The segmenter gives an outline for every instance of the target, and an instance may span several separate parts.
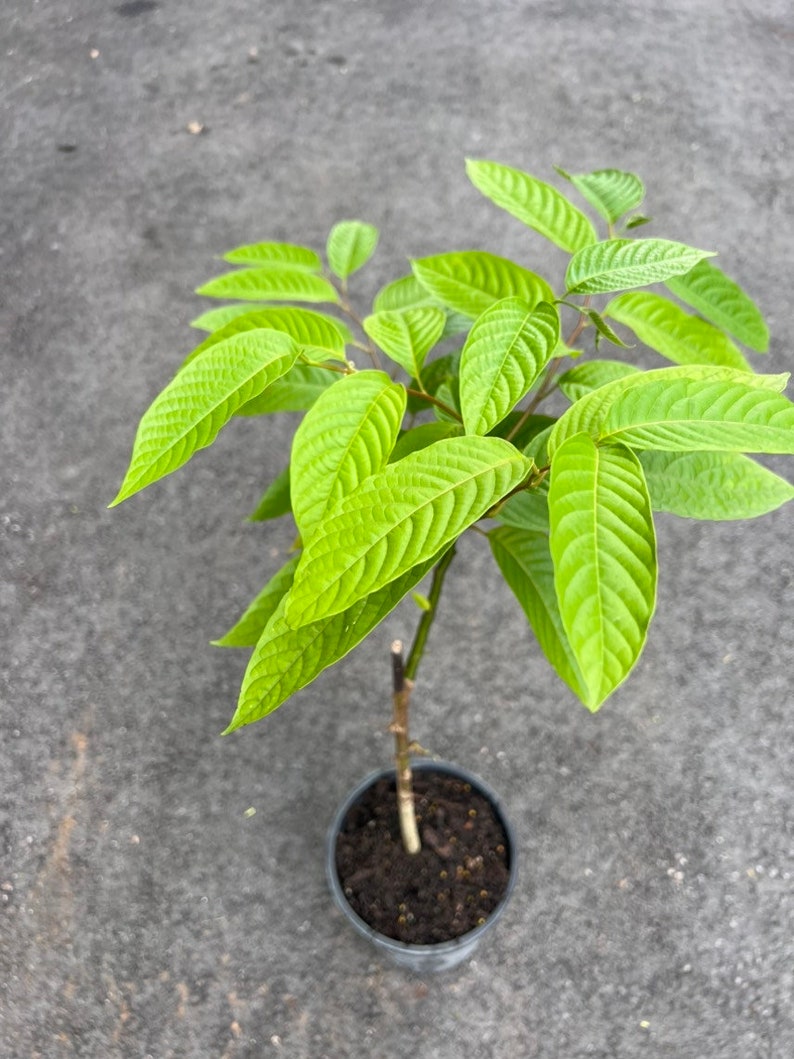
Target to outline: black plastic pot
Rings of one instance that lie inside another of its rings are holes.
[[[369,788],[382,779],[394,779],[394,769],[383,769],[368,776],[350,793],[337,811],[328,834],[326,861],[326,872],[334,900],[351,925],[382,954],[398,965],[420,974],[449,970],[471,956],[484,937],[491,932],[504,910],[514,887],[517,875],[517,855],[514,831],[498,798],[481,779],[466,770],[447,763],[421,760],[411,765],[415,772],[425,770],[455,777],[469,784],[490,802],[506,834],[509,877],[507,888],[501,903],[493,910],[485,923],[455,939],[435,944],[421,945],[402,942],[386,936],[376,931],[353,910],[347,900],[336,871],[336,842],[347,813]]]

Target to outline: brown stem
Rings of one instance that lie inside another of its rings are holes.
[[[421,847],[415,813],[412,784],[412,773],[410,763],[409,712],[410,696],[413,685],[412,681],[406,679],[403,660],[403,646],[401,641],[397,640],[391,644],[391,651],[393,675],[393,719],[390,729],[395,738],[395,759],[398,813],[403,844],[406,852],[412,855],[418,853]]]

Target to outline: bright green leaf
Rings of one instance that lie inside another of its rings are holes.
[[[252,416],[282,412],[297,412],[309,410],[321,395],[332,385],[339,380],[339,374],[316,366],[297,363],[281,378],[273,382],[264,392],[242,406],[237,412],[237,416]]]
[[[441,307],[425,306],[396,310],[388,310],[373,314],[364,319],[363,326],[366,333],[389,357],[403,368],[411,378],[420,378],[426,355],[440,339],[446,325],[447,315]]]
[[[467,433],[484,435],[490,432],[528,392],[551,357],[559,339],[559,314],[554,306],[543,301],[532,310],[519,298],[507,298],[495,303],[479,316],[470,331],[462,352],[460,366],[460,406]]]
[[[687,313],[672,301],[658,294],[642,291],[623,294],[612,300],[604,310],[605,314],[630,328],[644,344],[676,364],[714,364],[748,372],[752,370],[743,355],[724,333],[709,323]]]
[[[520,491],[511,497],[498,509],[497,519],[506,526],[549,534],[548,494],[548,487],[546,487]]]
[[[556,423],[549,438],[548,449],[550,456],[565,439],[584,431],[596,438],[604,437],[603,431],[613,405],[631,390],[651,387],[653,395],[671,390],[680,384],[706,385],[718,384],[778,394],[785,388],[789,378],[789,373],[777,375],[761,375],[706,365],[684,365],[631,373],[601,386],[578,399]],[[692,448],[710,448],[704,444]]]
[[[575,254],[569,263],[565,280],[568,293],[585,294],[603,293],[644,286],[687,272],[699,261],[714,254],[671,241],[658,239],[610,239],[584,248]]]
[[[558,674],[578,697],[584,701],[587,695],[577,662],[564,629],[554,586],[554,573],[547,533],[505,526],[488,534],[489,542],[495,559],[507,583],[520,604],[547,659]]]
[[[405,411],[406,391],[382,372],[370,370],[358,372],[342,378],[321,396],[306,415],[297,430],[293,441],[291,465],[291,492],[294,517],[304,540],[308,540],[317,524],[335,503],[353,490],[355,486],[384,467],[396,440]]]
[[[321,272],[322,262],[320,257],[314,250],[294,244],[275,242],[261,242],[238,247],[224,254],[222,259],[231,263],[256,265],[260,267],[278,267],[313,272]]]
[[[412,261],[412,267],[417,278],[430,294],[443,304],[471,318],[476,318],[495,302],[508,297],[519,297],[533,309],[540,301],[554,302],[554,293],[543,278],[504,258],[482,251],[463,251],[437,255]]]
[[[461,435],[463,429],[458,423],[447,420],[424,423],[403,432],[398,439],[389,458],[389,462],[395,462],[414,452],[424,448],[438,441],[448,437]]]
[[[560,390],[571,402],[575,402],[581,397],[606,384],[633,374],[637,374],[640,370],[633,365],[614,360],[591,360],[575,366],[564,373],[558,378],[558,386]]]
[[[265,521],[281,517],[291,511],[290,480],[290,469],[288,465],[273,481],[262,496],[256,508],[248,518],[248,521],[253,522]]]
[[[252,301],[338,302],[339,297],[333,286],[323,277],[305,271],[268,267],[235,270],[215,278],[197,289],[196,293],[203,296]]]
[[[445,548],[528,475],[532,466],[513,446],[499,438],[452,437],[413,453],[366,479],[332,509],[317,532],[309,539],[287,607],[287,623],[296,627],[342,611]]]
[[[324,359],[345,360],[345,346],[353,341],[352,336],[344,323],[317,311],[289,306],[268,307],[253,309],[249,306],[241,306],[246,312],[236,314],[225,324],[211,334],[189,354],[184,363],[188,363],[216,344],[234,335],[247,331],[268,328],[284,332],[292,337],[302,348],[303,353],[313,358],[318,356]]]
[[[625,391],[613,403],[599,429],[599,440],[619,441],[633,448],[666,451],[723,451],[794,454],[794,404],[785,396],[737,381],[680,379],[672,383],[658,380]]]
[[[767,352],[769,341],[768,328],[758,307],[737,283],[708,261],[702,261],[686,274],[669,279],[666,284],[672,292],[714,324],[728,332],[749,348],[761,353]]]
[[[343,657],[367,636],[422,579],[437,560],[435,556],[378,591],[354,604],[344,612],[312,623],[295,630],[284,621],[285,597],[270,620],[252,655],[244,677],[236,712],[225,734],[261,718],[272,712],[294,693],[307,685],[325,669]]]
[[[216,332],[237,318],[249,314],[254,310],[267,308],[267,305],[257,305],[249,303],[236,303],[215,308],[207,311],[189,322],[190,327],[211,333]]]
[[[580,193],[600,214],[609,224],[613,225],[630,210],[636,208],[643,201],[645,190],[642,181],[635,174],[615,169],[601,169],[588,174],[570,175],[558,169],[560,173],[570,180]]]
[[[347,220],[336,223],[328,236],[326,252],[330,268],[336,276],[343,280],[359,269],[370,259],[376,248],[379,234],[377,228],[370,224],[356,220]]]
[[[554,187],[522,171],[495,162],[467,160],[466,167],[470,180],[487,198],[565,250],[572,253],[596,241],[597,235],[589,219]]]
[[[733,520],[754,518],[776,509],[794,498],[794,486],[747,456],[730,452],[648,452],[640,454],[654,510],[669,512],[682,517],[713,520]]]
[[[297,552],[267,583],[250,604],[235,625],[221,638],[212,642],[216,647],[252,647],[257,643],[282,599],[289,590],[293,582],[300,556]]]
[[[182,368],[169,385],[161,392],[141,419],[135,440],[130,465],[118,494],[110,506],[114,506],[146,486],[179,468],[197,451],[211,444],[220,430],[240,407],[289,370],[299,354],[298,345],[287,335],[268,328],[233,336],[209,350],[204,355]]]
[[[598,447],[588,435],[580,434],[566,440],[553,456],[549,495],[550,543],[556,591],[562,623],[587,689],[582,701],[594,711],[630,673],[642,650],[655,603],[656,575],[656,548],[650,501],[642,469],[637,456],[621,444]]]

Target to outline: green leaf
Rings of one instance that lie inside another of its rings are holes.
[[[290,480],[290,469],[288,465],[273,481],[262,496],[256,508],[249,517],[247,521],[254,522],[265,521],[281,517],[291,511]]]
[[[476,318],[495,302],[508,297],[519,297],[533,309],[540,301],[554,302],[554,293],[543,278],[504,258],[482,251],[463,251],[437,255],[412,261],[412,267],[418,280],[432,296],[445,305],[469,317]]]
[[[547,533],[509,527],[503,527],[489,533],[488,538],[495,559],[507,583],[520,604],[549,663],[577,696],[584,701],[587,695],[577,662],[564,630],[554,587],[554,573]]]
[[[624,342],[619,337],[596,310],[591,309],[583,310],[597,331],[596,344],[598,347],[599,337],[603,337],[612,344],[624,349],[632,348]]]
[[[680,379],[672,383],[657,380],[625,391],[613,403],[599,429],[599,441],[619,441],[636,449],[650,449],[666,451],[722,451],[794,454],[794,404],[782,395],[737,381]]]
[[[268,328],[284,332],[292,337],[302,348],[304,354],[329,359],[345,360],[345,345],[353,342],[353,338],[345,324],[317,311],[289,306],[267,307],[252,310],[251,306],[242,306],[245,312],[235,316],[209,336],[189,354],[184,363],[188,363],[206,350],[234,335],[247,331]]]
[[[369,316],[362,321],[365,332],[390,358],[402,367],[413,378],[420,378],[426,355],[440,339],[445,327],[447,318],[445,311],[439,307],[426,306],[395,310],[387,310]]]
[[[343,377],[320,397],[301,422],[293,439],[291,489],[293,512],[302,536],[306,542],[317,525],[336,502],[349,493],[362,481],[384,468],[396,440],[405,411],[406,391],[381,371],[367,370]]]
[[[347,220],[336,223],[328,236],[326,252],[330,268],[336,276],[343,280],[359,269],[370,259],[376,248],[379,236],[378,229],[370,224],[356,220]]]
[[[794,498],[794,486],[747,456],[729,452],[647,452],[640,454],[654,510],[667,512],[683,517],[713,520],[734,520],[754,518],[776,509]]]
[[[570,175],[558,168],[558,172],[570,180],[580,193],[600,214],[611,226],[630,210],[640,205],[645,195],[645,188],[639,177],[632,173],[614,169],[601,169],[588,174]]]
[[[343,657],[367,636],[422,579],[436,562],[436,556],[385,587],[353,605],[343,613],[311,623],[296,630],[288,626],[284,619],[286,596],[280,603],[254,650],[244,677],[236,712],[224,734],[257,720],[272,712],[294,693],[307,685],[324,670]]]
[[[467,160],[466,167],[470,180],[487,198],[565,250],[572,253],[596,241],[597,235],[589,219],[554,187],[522,171],[495,162]]]
[[[597,447],[591,438],[582,433],[564,441],[552,459],[549,496],[550,548],[554,566],[554,577],[562,624],[586,686],[583,700],[588,709],[595,711],[630,672],[642,650],[655,603],[656,575],[656,548],[650,501],[642,469],[637,456],[621,444]]]
[[[212,333],[219,330],[237,318],[248,314],[257,309],[265,309],[267,305],[253,305],[249,303],[242,304],[236,303],[215,308],[203,313],[190,322],[190,327]]]
[[[462,432],[462,428],[458,423],[447,420],[421,424],[403,432],[398,439],[389,458],[389,462],[396,462],[411,453],[427,447],[435,442],[451,436],[459,436]]]
[[[203,296],[252,301],[338,302],[339,297],[333,286],[325,278],[301,270],[267,267],[235,270],[217,277],[197,289],[196,293]]]
[[[355,602],[386,585],[445,548],[528,475],[533,465],[503,439],[466,436],[445,439],[410,455],[366,479],[331,510],[319,530],[309,538],[287,607],[286,620],[294,628],[344,610]]]
[[[743,355],[724,333],[709,323],[687,313],[672,301],[660,295],[643,291],[623,294],[612,300],[604,310],[605,314],[630,328],[644,344],[676,364],[714,364],[748,372],[752,370]]]
[[[297,363],[281,378],[273,382],[264,392],[245,404],[237,412],[237,416],[252,416],[282,412],[297,412],[309,410],[321,395],[339,379],[339,375],[329,370],[311,365]]]
[[[179,468],[197,451],[210,445],[220,430],[241,406],[290,369],[300,350],[289,336],[274,330],[262,329],[234,336],[218,344],[181,370],[168,386],[162,391],[142,417],[135,440],[130,465],[118,494],[110,506],[114,506],[146,486]]]
[[[534,413],[528,416],[522,411],[517,410],[512,412],[493,429],[492,434],[509,440],[518,448],[524,450],[531,440],[548,427],[552,426],[556,421],[553,417]]]
[[[549,535],[548,486],[544,488],[538,488],[531,490],[523,490],[510,497],[505,504],[501,506],[496,517],[506,526],[543,533]]]
[[[638,214],[629,219],[625,224],[625,228],[627,231],[652,223],[653,218]]]
[[[584,248],[575,254],[569,263],[566,276],[567,293],[586,294],[603,293],[644,286],[687,272],[700,260],[714,254],[671,241],[658,239],[610,239]]]
[[[252,647],[257,643],[279,604],[292,585],[300,554],[296,552],[267,583],[250,604],[235,625],[221,638],[212,642],[216,647]]]
[[[251,264],[263,267],[278,267],[318,273],[322,268],[322,260],[316,252],[308,248],[293,244],[277,242],[261,242],[238,247],[222,255],[225,261],[238,264]]]
[[[595,438],[601,438],[613,406],[632,390],[649,388],[653,395],[670,391],[681,385],[699,387],[723,384],[727,387],[737,386],[742,390],[756,390],[778,395],[785,387],[789,378],[788,373],[777,375],[761,375],[737,371],[733,369],[704,365],[684,365],[632,373],[601,386],[582,397],[559,418],[550,435],[548,449],[550,456],[566,438],[585,431]],[[692,448],[709,448],[713,446],[694,444]],[[660,423],[665,415],[660,412]],[[714,411],[719,414],[719,406]]]
[[[560,390],[570,401],[575,402],[581,397],[606,384],[633,374],[637,374],[641,371],[633,365],[614,360],[591,360],[575,366],[561,375],[558,380],[558,386]]]
[[[704,261],[697,264],[689,273],[667,280],[667,285],[672,292],[714,324],[730,333],[746,346],[760,353],[767,352],[769,343],[769,332],[759,308],[738,284],[709,262]]]
[[[479,316],[470,331],[462,352],[460,366],[460,405],[467,433],[483,435],[489,433],[529,391],[550,359],[559,339],[559,314],[553,305],[542,302],[533,309],[520,299],[511,297],[495,303]]]

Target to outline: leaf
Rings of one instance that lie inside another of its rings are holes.
[[[209,336],[189,354],[184,363],[188,363],[206,350],[234,335],[247,331],[268,328],[288,333],[302,348],[303,352],[310,355],[318,355],[325,359],[345,360],[345,345],[353,343],[353,338],[345,324],[326,315],[309,309],[288,306],[268,307],[253,309],[249,306],[236,307],[246,311],[235,316]]]
[[[554,587],[554,573],[547,533],[508,527],[489,532],[488,539],[495,559],[507,583],[519,602],[547,659],[558,674],[580,699],[584,700],[587,693],[574,655],[564,630]]]
[[[713,520],[733,520],[754,518],[776,509],[794,498],[794,486],[747,456],[729,452],[657,452],[647,451],[640,454],[654,510],[667,512],[683,517]]]
[[[565,250],[572,253],[596,241],[597,235],[589,219],[554,187],[522,171],[495,162],[467,160],[466,167],[470,180],[487,198]]]
[[[575,254],[568,264],[565,280],[568,294],[595,294],[648,285],[688,271],[700,260],[714,254],[671,241],[658,239],[610,239],[586,247]]]
[[[625,224],[625,228],[627,231],[652,223],[653,218],[638,214],[629,219]]]
[[[421,580],[436,562],[436,556],[377,592],[356,603],[340,614],[314,622],[296,630],[289,627],[284,620],[286,597],[282,600],[255,647],[244,677],[236,712],[224,734],[257,720],[272,712],[294,693],[307,685],[324,670],[342,658],[368,635]]]
[[[399,437],[389,458],[389,462],[395,462],[416,451],[423,449],[439,440],[453,436],[459,436],[462,432],[461,426],[457,423],[446,420],[444,421],[434,421],[422,424],[405,431]]]
[[[183,368],[155,400],[140,421],[128,470],[118,494],[110,506],[114,506],[146,486],[179,468],[197,451],[210,445],[220,430],[241,406],[290,369],[298,354],[298,347],[288,335],[270,329],[262,329],[234,336],[208,350],[204,355]]]
[[[575,366],[561,375],[558,380],[558,386],[561,391],[570,401],[575,402],[581,397],[606,384],[629,375],[639,374],[640,370],[633,365],[614,360],[591,360]]]
[[[267,267],[235,270],[217,277],[197,289],[196,293],[203,296],[252,301],[338,302],[339,297],[333,286],[325,278],[304,271]]]
[[[377,313],[432,306],[438,306],[437,302],[419,282],[414,275],[407,275],[390,282],[380,289],[373,301],[373,312]]]
[[[469,317],[476,318],[495,302],[507,297],[519,297],[533,309],[540,301],[554,302],[554,293],[543,278],[504,258],[482,251],[462,251],[428,257],[412,261],[412,267],[417,278],[429,293],[443,304]]]
[[[351,492],[362,480],[384,468],[396,440],[405,410],[405,388],[394,383],[381,371],[367,370],[343,377],[320,397],[301,422],[293,438],[291,465],[291,491],[293,511],[297,525],[305,542],[335,502]]]
[[[370,224],[355,220],[348,220],[335,223],[328,236],[326,252],[330,268],[339,279],[345,280],[367,262],[374,252],[377,245],[379,234],[377,228]]]
[[[559,339],[559,314],[554,306],[543,301],[533,309],[520,299],[511,297],[497,302],[482,313],[472,327],[462,351],[460,365],[460,404],[466,433],[482,435],[489,433],[529,391],[550,359]]]
[[[605,310],[605,314],[630,328],[644,344],[676,364],[714,364],[748,372],[752,370],[743,355],[724,333],[709,323],[687,313],[672,301],[660,295],[648,292],[633,292],[620,295],[609,303]]]
[[[680,379],[673,382],[658,380],[626,390],[612,404],[598,431],[599,441],[619,441],[636,449],[650,449],[668,451],[722,451],[794,454],[794,404],[782,395],[737,381]]]
[[[645,188],[639,177],[632,173],[614,169],[601,169],[588,174],[570,175],[558,168],[558,172],[570,180],[580,193],[600,214],[612,226],[630,210],[640,205],[645,195]]]
[[[528,475],[533,465],[511,445],[499,438],[452,437],[413,453],[366,479],[331,510],[319,530],[309,538],[286,610],[286,622],[296,627],[345,610],[357,600],[373,593],[445,548]]]
[[[364,331],[388,356],[405,370],[411,378],[419,378],[428,353],[439,340],[445,328],[447,317],[445,311],[439,307],[425,306],[396,310],[387,310],[366,317],[363,322]]]
[[[613,405],[632,389],[653,387],[653,393],[669,390],[680,383],[737,385],[741,388],[778,393],[784,389],[790,376],[786,373],[777,375],[761,375],[708,365],[683,365],[632,373],[601,386],[580,398],[556,423],[549,438],[548,449],[550,455],[567,438],[584,431],[596,438],[600,438]],[[708,448],[707,444],[693,447]]]
[[[520,491],[508,499],[506,503],[498,510],[497,519],[506,526],[543,533],[549,535],[548,487]]]
[[[296,412],[308,410],[327,389],[338,381],[339,375],[329,370],[311,365],[297,363],[281,378],[275,381],[261,394],[249,401],[236,412],[237,416],[252,416],[282,412]]]
[[[237,318],[251,313],[253,309],[265,309],[266,305],[241,304],[237,303],[218,307],[207,311],[189,322],[190,327],[212,333],[217,331]]]
[[[267,583],[250,604],[235,625],[220,639],[213,641],[213,645],[221,647],[252,647],[257,643],[280,602],[291,587],[300,557],[296,552]]]
[[[669,279],[666,284],[674,294],[713,323],[731,334],[746,346],[760,353],[767,352],[769,343],[769,332],[759,308],[738,284],[709,262],[702,261],[686,274]]]
[[[226,262],[241,264],[254,264],[263,267],[277,267],[294,269],[310,272],[319,272],[322,268],[322,260],[316,252],[308,248],[293,244],[277,242],[261,242],[238,247],[224,254],[223,258]]]
[[[619,337],[596,310],[590,309],[586,309],[585,313],[597,330],[596,343],[598,347],[599,337],[603,337],[612,344],[625,349],[632,348],[624,342]]]
[[[556,590],[563,627],[584,680],[584,704],[594,712],[631,671],[642,650],[654,608],[657,570],[655,537],[648,493],[639,459],[623,445],[596,446],[590,436],[580,434],[566,440],[552,458],[549,495],[550,543]]]
[[[290,469],[288,465],[273,481],[262,496],[256,508],[246,521],[253,522],[265,521],[283,516],[291,511],[290,480]]]
[[[524,450],[534,437],[557,421],[551,416],[533,413],[527,417],[523,411],[513,411],[493,429],[492,434],[509,440],[518,448]]]

